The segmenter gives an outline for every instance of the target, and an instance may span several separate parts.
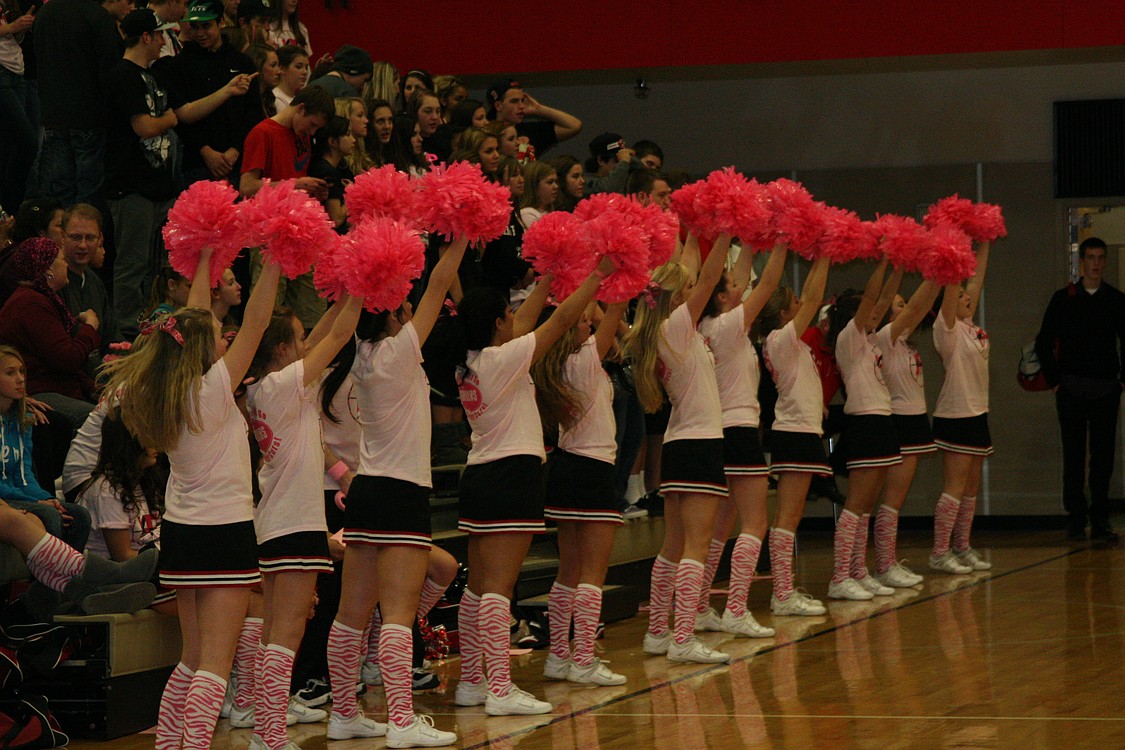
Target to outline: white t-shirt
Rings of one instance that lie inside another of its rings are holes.
[[[546,214],[544,212],[532,207],[526,207],[521,209],[520,210],[520,218],[525,228],[529,228],[536,222]]]
[[[700,330],[714,358],[716,377],[722,409],[722,427],[742,426],[758,427],[760,417],[760,407],[757,396],[760,377],[758,359],[753,345],[749,339],[744,308],[740,305],[727,312],[714,317],[704,317],[700,324]]]
[[[287,534],[310,531],[327,532],[323,502],[323,483],[324,461],[319,415],[316,406],[317,385],[304,386],[304,361],[298,360],[250,385],[246,391],[250,423],[262,454],[262,464],[258,476],[262,496],[255,511],[255,529],[259,544]]]
[[[91,533],[86,546],[86,551],[111,560],[110,553],[102,531],[106,529],[127,529],[131,531],[130,549],[137,550],[148,544],[159,543],[159,515],[150,512],[145,499],[138,493],[130,513],[126,511],[116,492],[105,477],[100,477],[78,496],[77,502],[88,509],[91,517]]]
[[[472,429],[472,445],[467,461],[468,465],[480,464],[515,455],[534,455],[545,461],[542,427],[535,399],[535,390],[530,371],[535,348],[535,334],[532,332],[499,346],[491,346],[479,351],[470,351],[467,360],[468,371],[459,378],[459,395]]]
[[[416,330],[412,323],[407,323],[397,335],[375,342],[359,341],[351,373],[356,383],[362,436],[358,473],[369,476],[391,477],[429,488],[432,484],[430,462],[431,422],[429,403],[429,384],[421,365],[423,358]]]
[[[278,113],[289,107],[294,96],[291,96],[279,87],[274,87],[272,91],[275,103],[275,109]]]
[[[657,373],[662,382],[672,407],[663,442],[688,439],[722,439],[722,410],[715,373],[714,359],[701,334],[696,329],[686,303],[673,310],[661,327],[661,335],[658,345]]]
[[[894,415],[917,415],[926,413],[926,406],[922,360],[918,351],[904,335],[892,341],[891,336],[891,325],[887,324],[876,333],[877,344],[883,353],[883,374],[891,399],[891,410]]]
[[[862,330],[854,319],[839,333],[835,348],[835,358],[842,377],[846,393],[844,412],[849,415],[891,415],[891,398],[882,373],[883,354],[877,345],[875,336]]]
[[[945,377],[934,412],[934,417],[951,418],[962,418],[975,416],[988,412],[988,360],[990,347],[987,333],[967,319],[957,321],[951,329],[946,327],[943,317],[939,315],[933,330],[935,348],[941,357],[945,371]]]
[[[581,348],[569,357],[565,364],[565,378],[578,397],[578,406],[581,416],[570,430],[560,430],[559,448],[567,452],[597,460],[614,463],[616,454],[616,428],[612,405],[613,389],[608,375],[601,366],[595,338],[591,335]]]
[[[96,466],[102,441],[102,426],[108,411],[108,403],[104,398],[87,417],[76,435],[71,442],[65,460],[61,480],[63,493],[69,493],[91,477]]]
[[[332,415],[340,422],[331,421],[323,412],[319,411],[320,416],[324,443],[353,472],[357,471],[359,464],[361,430],[358,397],[358,390],[353,379],[349,373],[334,395],[331,404]],[[324,476],[324,489],[333,491],[341,489],[339,483],[325,471]],[[320,388],[318,385],[316,401],[319,410],[321,403]],[[321,379],[322,384],[328,372]]]
[[[823,389],[817,371],[811,348],[797,336],[794,323],[791,322],[769,334],[764,345],[764,360],[778,390],[778,398],[775,408],[775,419],[772,430],[822,435],[823,401]]]

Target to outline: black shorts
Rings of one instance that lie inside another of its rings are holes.
[[[769,476],[769,466],[761,446],[758,427],[746,426],[723,427],[723,466],[725,474],[729,476]]]
[[[671,408],[670,402],[665,398],[659,410],[654,413],[645,412],[644,417],[646,435],[664,435],[670,420]]]
[[[885,467],[901,463],[902,459],[892,417],[888,415],[848,415],[845,423],[844,436],[845,451],[844,456],[848,470]]]
[[[295,572],[332,573],[334,569],[329,552],[326,531],[302,531],[276,537],[258,545],[259,565],[263,574]]]
[[[727,497],[728,491],[723,465],[723,438],[709,439],[685,439],[664,443],[661,458],[661,477],[660,492],[665,493],[701,493]]]
[[[935,444],[928,416],[924,413],[913,415],[892,415],[896,432],[900,445],[900,451],[903,456],[935,452],[937,448]]]
[[[826,476],[831,476],[832,472],[828,464],[821,436],[811,433],[790,432],[771,430],[771,471],[776,474],[787,473],[803,473]]]
[[[357,475],[350,486],[345,508],[345,521],[343,538],[346,544],[410,546],[430,550],[432,533],[429,501],[430,489],[392,477]]]
[[[252,521],[206,526],[180,524],[165,519],[161,521],[160,583],[167,588],[206,588],[251,587],[258,585],[261,580],[258,561],[256,539]]]
[[[614,464],[556,449],[550,454],[546,467],[545,517],[554,521],[597,522],[624,523],[614,487]]]
[[[964,418],[950,418],[934,417],[933,422],[934,441],[938,448],[948,452],[987,457],[993,455],[993,450],[988,422],[988,412],[976,416]]]
[[[467,465],[461,477],[458,530],[472,534],[521,533],[545,533],[543,464],[539,456],[517,455],[501,458],[487,463]]]

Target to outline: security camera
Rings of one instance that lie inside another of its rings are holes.
[[[636,98],[643,100],[648,98],[650,91],[648,84],[644,78],[637,78],[634,87],[634,93]]]

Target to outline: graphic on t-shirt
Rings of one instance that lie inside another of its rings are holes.
[[[255,409],[250,413],[249,418],[250,425],[265,461],[270,461],[275,457],[280,446],[280,438],[274,434],[267,422],[265,412],[259,409]]]
[[[989,354],[989,337],[987,333],[983,328],[975,327],[975,341],[978,351],[983,358],[987,361]]]
[[[152,168],[161,168],[169,164],[173,148],[174,130],[169,129],[162,134],[148,138],[141,138],[140,143],[146,160]],[[162,117],[168,109],[167,95],[150,73],[144,70],[141,75],[146,87],[145,99],[149,115],[155,117]]]
[[[918,351],[912,344],[906,343],[906,355],[908,362],[908,371],[915,382],[922,383],[923,371],[922,357]]]
[[[874,374],[876,379],[881,385],[885,385],[885,382],[883,374],[884,355],[878,350],[876,350],[874,360]]]
[[[483,396],[479,386],[479,380],[475,373],[469,372],[459,378],[459,394],[462,405],[470,419],[478,418],[488,406],[483,401]]]

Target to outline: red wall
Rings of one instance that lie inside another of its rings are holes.
[[[340,8],[341,0],[302,0],[299,13],[309,29],[316,57],[347,42],[366,48],[376,60],[389,60],[400,68],[423,67],[434,73],[476,74],[731,64],[1092,47],[1125,44],[1125,12],[1119,2],[1108,0],[771,0],[703,0],[694,4],[664,0],[558,0],[543,2],[439,0],[416,4],[349,0],[350,9]]]

